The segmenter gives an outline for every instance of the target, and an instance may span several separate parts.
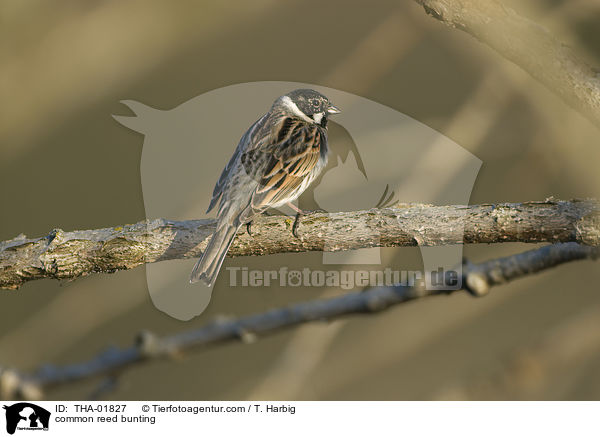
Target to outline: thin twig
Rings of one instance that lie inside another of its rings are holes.
[[[168,337],[160,338],[146,331],[138,335],[135,345],[125,348],[111,348],[85,362],[62,366],[45,366],[30,376],[11,369],[0,369],[0,395],[6,399],[20,398],[35,399],[42,396],[43,391],[54,387],[108,374],[114,378],[118,373],[131,366],[153,360],[173,357],[190,350],[234,340],[253,342],[259,337],[306,323],[316,321],[326,321],[350,315],[374,313],[416,299],[441,294],[449,294],[458,290],[430,290],[418,284],[411,286],[380,287],[328,299],[314,300],[239,318],[220,318],[198,329],[190,330]],[[478,264],[465,263],[462,270],[461,290],[466,290],[476,296],[484,296],[491,287],[571,261],[585,259],[597,259],[600,255],[600,247],[592,247],[571,243],[561,243]]]
[[[260,217],[254,221],[252,236],[247,235],[242,228],[229,252],[229,256],[256,255],[290,252],[323,251],[340,251],[371,247],[412,246],[431,246],[467,243],[529,242],[575,242],[592,246],[600,245],[600,205],[592,200],[555,201],[555,200],[535,202],[472,205],[468,206],[437,206],[418,204],[397,204],[390,207],[360,211],[310,214],[303,219],[299,228],[300,238],[295,238],[291,233],[293,219],[285,216]],[[93,273],[110,273],[157,261],[198,257],[214,229],[215,220],[173,221],[157,219],[136,224],[102,229],[67,232],[57,229],[45,237],[30,239],[22,235],[0,244],[0,288],[15,289],[27,281],[44,278],[65,279],[70,280]]]

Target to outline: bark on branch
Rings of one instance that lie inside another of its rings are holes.
[[[292,219],[285,216],[260,217],[254,221],[252,237],[241,230],[229,252],[229,256],[258,255],[288,252],[324,251],[339,251],[381,246],[430,246],[467,243],[530,242],[575,242],[592,246],[600,246],[600,205],[592,200],[555,201],[548,200],[536,202],[473,205],[469,206],[437,206],[418,204],[398,204],[388,208],[349,212],[313,213],[304,218],[299,228],[300,239],[291,234]],[[172,221],[157,219],[135,224],[103,229],[66,232],[57,228],[45,237],[29,239],[23,235],[0,243],[0,288],[15,289],[26,281],[44,278],[73,279],[96,272],[109,273],[157,261],[198,257],[214,229],[215,220]]]
[[[414,0],[422,6],[428,14],[450,26],[463,30],[495,50],[507,59],[520,67],[552,91],[559,95],[565,102],[592,121],[596,126],[600,127],[600,72],[577,58],[571,49],[554,38],[545,28],[530,20],[520,16],[513,10],[505,6],[497,0]]]
[[[58,367],[46,365],[34,374],[24,374],[15,370],[0,367],[0,398],[7,399],[23,398],[33,400],[41,398],[44,390],[54,387],[104,375],[110,375],[109,383],[101,385],[99,392],[111,387],[117,374],[126,368],[149,361],[174,357],[193,349],[238,340],[249,342],[255,341],[259,335],[266,335],[304,323],[316,321],[326,321],[349,315],[374,313],[415,299],[442,294],[449,294],[459,290],[429,290],[421,286],[396,286],[375,288],[362,292],[349,293],[338,297],[316,300],[297,304],[235,319],[221,318],[198,329],[185,331],[173,336],[160,338],[146,331],[139,334],[134,345],[126,348],[112,348],[86,361]],[[461,287],[476,296],[484,296],[491,287],[571,261],[585,259],[597,259],[600,255],[600,247],[583,246],[576,243],[561,243],[478,264],[465,263],[462,270]]]

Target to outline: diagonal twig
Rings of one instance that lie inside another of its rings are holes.
[[[431,290],[417,284],[413,286],[380,287],[327,299],[314,300],[239,318],[221,318],[200,328],[182,332],[172,336],[160,338],[149,332],[145,331],[138,335],[134,346],[123,348],[112,348],[86,361],[64,366],[44,366],[34,374],[23,374],[12,369],[0,368],[0,397],[7,399],[19,398],[38,399],[43,396],[43,391],[54,387],[108,374],[112,377],[129,367],[153,360],[174,357],[183,352],[235,340],[251,342],[262,336],[309,322],[330,320],[354,314],[376,313],[396,305],[424,297],[452,293],[458,290]],[[592,247],[571,243],[559,243],[518,254],[477,264],[466,263],[462,269],[461,288],[476,296],[484,296],[491,287],[572,261],[586,259],[597,259],[600,255],[600,247]]]
[[[600,72],[588,65],[577,57],[573,50],[556,39],[548,30],[536,23],[520,15],[497,0],[414,0],[422,6],[428,14],[448,25],[466,32],[481,41],[518,66],[559,96],[573,108],[585,116],[600,128]]]

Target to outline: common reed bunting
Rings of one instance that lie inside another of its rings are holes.
[[[302,211],[290,203],[301,195],[327,164],[328,147],[327,140],[327,123],[329,115],[341,112],[325,96],[311,89],[298,89],[280,97],[274,102],[270,110],[250,127],[242,137],[232,157],[222,173],[214,189],[208,213],[219,203],[216,229],[202,256],[196,264],[191,274],[190,283],[202,280],[210,287],[214,283],[227,252],[240,227],[251,222],[253,218],[270,208],[275,208],[287,204],[298,213],[296,223]]]

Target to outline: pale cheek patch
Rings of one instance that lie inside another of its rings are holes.
[[[321,122],[324,116],[324,113],[317,113],[313,114],[313,119],[316,124],[321,124]]]
[[[290,112],[304,120],[308,122],[311,122],[312,120],[298,108],[296,104],[288,97],[284,96],[282,100],[284,104],[290,111]]]

